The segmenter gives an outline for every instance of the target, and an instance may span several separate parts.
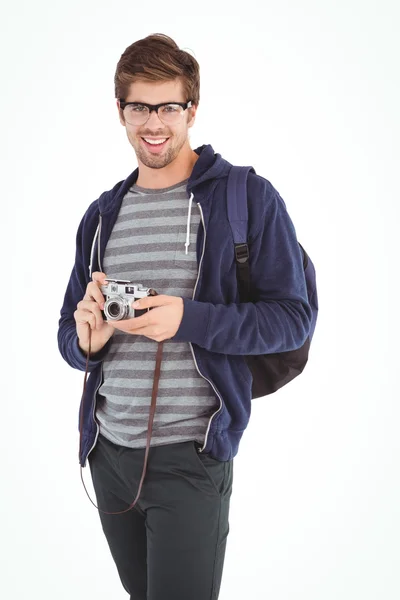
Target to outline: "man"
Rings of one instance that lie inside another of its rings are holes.
[[[78,228],[76,257],[61,311],[58,335],[59,351],[70,366],[85,371],[90,338],[89,377],[83,401],[82,445],[79,458],[83,467],[88,458],[104,532],[124,588],[134,600],[205,600],[218,599],[229,527],[228,517],[233,478],[233,459],[250,416],[252,376],[245,361],[245,355],[278,352],[300,347],[308,335],[311,317],[300,250],[292,222],[275,188],[265,179],[253,173],[248,173],[249,244],[252,291],[258,302],[239,303],[233,240],[227,218],[226,185],[230,164],[206,144],[192,151],[188,131],[193,126],[199,101],[199,71],[197,61],[167,37],[157,33],[128,47],[118,63],[115,80],[118,115],[137,157],[138,168],[89,206]],[[141,298],[139,309],[152,309],[135,318],[112,321],[103,319],[104,297],[99,286],[106,284],[106,278],[127,280],[156,290],[158,295]],[[139,500],[131,510],[115,515],[130,506],[138,488],[143,465],[156,353],[159,342],[165,342],[147,470]]]

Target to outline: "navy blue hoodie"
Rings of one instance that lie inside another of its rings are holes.
[[[211,145],[204,145],[194,151],[199,155],[186,186],[199,207],[201,218],[196,244],[198,274],[192,298],[183,297],[184,311],[180,326],[172,340],[189,342],[195,365],[200,374],[208,380],[220,403],[219,408],[210,418],[202,451],[221,461],[228,461],[236,456],[241,437],[250,419],[252,376],[245,360],[245,355],[273,353],[297,349],[303,345],[310,331],[312,314],[308,301],[302,255],[295,229],[284,202],[270,182],[253,171],[249,173],[247,181],[249,224],[248,230],[249,258],[253,302],[239,303],[233,240],[227,214],[226,194],[227,176],[231,164],[214,151]],[[102,271],[101,264],[106,246],[125,194],[139,176],[136,168],[129,176],[90,204],[79,225],[76,238],[76,256],[61,310],[58,333],[58,344],[61,355],[70,366],[84,372],[86,367],[86,356],[79,347],[73,313],[84,296],[93,271]],[[111,344],[111,340],[89,360],[89,374],[84,397],[82,441],[79,462],[83,467],[98,438],[98,426],[94,417],[97,391],[102,383],[102,362]]]

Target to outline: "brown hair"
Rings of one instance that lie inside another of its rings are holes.
[[[191,100],[194,105],[198,106],[200,98],[200,83],[199,64],[193,56],[185,51],[180,49],[173,39],[166,35],[159,33],[155,33],[135,42],[126,48],[118,62],[114,78],[115,98],[126,98],[129,92],[130,84],[136,81],[159,82],[173,80],[177,77],[181,79],[185,96],[185,101]]]

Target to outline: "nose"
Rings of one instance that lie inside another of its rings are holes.
[[[164,125],[158,116],[157,112],[155,110],[151,111],[150,115],[146,123],[145,122],[145,126],[151,127],[152,126],[163,127]]]

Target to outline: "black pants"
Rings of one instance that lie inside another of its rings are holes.
[[[227,462],[220,462],[205,454],[197,452],[198,442],[192,441],[150,447],[146,474],[139,499],[134,508],[122,515],[109,515],[99,512],[102,527],[122,583],[131,600],[217,600],[220,588],[229,526],[228,517],[233,478],[233,459]],[[100,434],[97,443],[88,458],[98,507],[106,511],[114,512],[126,509],[136,498],[143,467],[145,449],[133,449],[116,445]]]

